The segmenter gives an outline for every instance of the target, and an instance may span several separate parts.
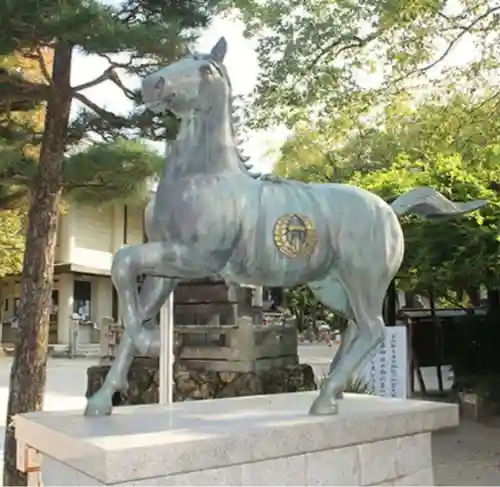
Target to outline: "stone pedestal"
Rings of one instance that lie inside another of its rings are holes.
[[[137,486],[212,485],[252,486],[265,485],[287,486],[336,485],[433,485],[431,431],[458,425],[458,409],[455,405],[347,394],[342,401],[339,415],[328,417],[308,416],[308,409],[316,393],[297,393],[176,403],[169,406],[157,405],[135,406],[116,408],[112,417],[84,418],[81,412],[52,412],[24,414],[15,418],[16,435],[23,458],[41,458],[44,485],[86,486],[107,485]],[[36,464],[26,467],[36,471]]]
[[[201,371],[190,370],[181,365],[174,365],[174,383],[173,398],[174,402],[181,401],[283,393],[310,391],[317,389],[313,368],[305,363],[292,366],[276,367],[271,370],[265,370],[257,372],[239,372],[223,371],[219,372],[211,370]],[[159,394],[159,371],[158,358],[135,358],[131,365],[128,375],[128,382],[129,386],[126,392],[115,394],[114,404],[122,406],[158,403]],[[111,365],[100,365],[91,367],[87,371],[87,398],[97,392],[102,385]]]

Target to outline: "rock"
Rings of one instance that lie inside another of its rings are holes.
[[[221,372],[220,371],[219,376],[222,382],[227,383],[229,383],[233,381],[236,375],[236,373],[232,372]]]
[[[265,394],[262,384],[262,380],[254,373],[242,373],[240,374],[236,374],[234,379],[229,383],[225,383],[216,397],[234,397],[247,396],[261,394]]]
[[[312,368],[306,364],[291,365],[258,372],[223,372],[187,370],[181,362],[174,365],[174,381],[175,387],[173,393],[174,401],[197,400],[227,397],[249,396],[253,395],[316,390],[317,386]],[[117,394],[113,401],[115,405],[149,404],[158,402],[159,390],[158,358],[152,359],[140,357],[133,360],[128,376],[129,388],[125,394]],[[87,371],[88,379],[86,397],[90,396],[100,388],[109,369],[109,364],[90,367]]]
[[[285,367],[286,370],[285,375],[288,379],[288,382],[286,388],[288,392],[296,392],[312,390],[316,390],[316,382],[313,369],[309,365],[305,364],[299,364],[295,366],[289,366]]]

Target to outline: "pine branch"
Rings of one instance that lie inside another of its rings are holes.
[[[112,126],[116,128],[125,128],[131,125],[126,118],[117,115],[111,112],[100,107],[84,95],[78,92],[74,92],[74,98],[78,99],[82,103],[87,107]]]
[[[99,56],[107,60],[112,67],[117,68],[123,69],[131,73],[138,75],[143,75],[158,69],[165,64],[156,60],[152,60],[146,61],[143,55],[135,54],[131,54],[130,58],[128,62],[119,62],[112,59],[111,56],[105,53],[98,53]],[[140,65],[134,65],[134,61],[140,61]]]
[[[109,66],[103,73],[93,80],[76,86],[76,87],[71,88],[75,91],[81,91],[95,86],[107,80],[113,79],[112,78],[115,73],[113,71],[113,66]]]
[[[82,134],[89,130],[93,130],[103,138],[110,138],[105,135],[111,133],[112,137],[119,135],[118,131],[129,129],[133,130],[135,134],[145,138],[149,138],[155,140],[159,138],[166,139],[170,139],[175,138],[178,128],[178,123],[176,118],[172,115],[163,117],[161,120],[148,111],[133,114],[128,117],[120,116],[102,108],[93,102],[81,93],[75,92],[74,97],[80,101],[89,109],[97,115],[94,117],[90,116],[89,112],[84,111],[80,115],[80,120],[77,119],[73,125],[73,129]],[[120,135],[124,135],[122,131]]]
[[[138,97],[137,93],[132,90],[128,89],[123,83],[115,71],[113,71],[111,76],[110,78],[113,83],[122,90],[125,95],[130,99],[137,102],[138,101]]]
[[[107,80],[111,80],[117,87],[121,89],[125,96],[131,100],[137,102],[140,97],[137,92],[126,87],[118,75],[115,68],[124,69],[135,74],[152,67],[158,67],[158,63],[145,63],[138,67],[134,67],[132,64],[134,60],[142,59],[137,55],[132,55],[128,63],[119,63],[113,60],[108,54],[100,53],[99,56],[107,60],[110,65],[99,77],[89,83],[85,83],[74,88],[76,92],[84,89],[89,88]]]

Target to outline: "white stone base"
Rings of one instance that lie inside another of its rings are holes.
[[[42,469],[44,486],[89,486],[114,485],[131,486],[221,486],[225,485],[238,486],[386,485],[433,486],[431,431],[458,425],[458,408],[454,405],[347,394],[340,404],[340,414],[332,417],[308,416],[307,411],[317,394],[308,392],[178,403],[168,406],[152,405],[115,408],[113,416],[102,418],[84,418],[81,412],[61,412],[31,413],[16,417],[16,436],[20,445],[27,445],[43,455]]]

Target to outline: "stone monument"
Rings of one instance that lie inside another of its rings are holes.
[[[146,106],[157,114],[169,110],[181,118],[181,127],[146,218],[147,243],[121,249],[114,257],[111,274],[119,297],[125,330],[114,361],[101,389],[88,399],[85,417],[75,412],[26,414],[15,417],[20,469],[33,472],[40,467],[37,456],[44,455],[45,485],[287,485],[433,485],[430,442],[431,431],[458,424],[457,406],[346,394],[339,414],[338,401],[349,377],[372,357],[385,332],[381,306],[387,289],[403,259],[404,240],[398,216],[411,211],[426,218],[460,215],[486,205],[485,200],[454,204],[432,188],[417,188],[399,197],[390,205],[366,190],[342,184],[305,184],[273,177],[251,178],[237,149],[231,119],[231,84],[223,62],[228,44],[222,37],[208,54],[191,54],[143,79],[142,94]],[[112,417],[90,417],[110,415],[114,392],[127,389],[127,373],[134,354],[160,355],[159,333],[150,323],[180,280],[207,277],[222,278],[228,283],[278,287],[307,283],[322,303],[351,319],[328,376],[319,393],[284,394],[119,408]],[[139,294],[135,279],[142,274],[147,275]]]

